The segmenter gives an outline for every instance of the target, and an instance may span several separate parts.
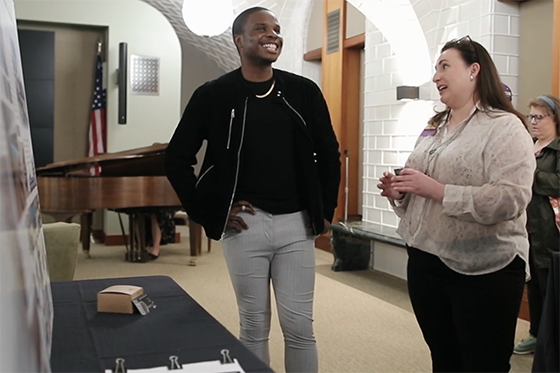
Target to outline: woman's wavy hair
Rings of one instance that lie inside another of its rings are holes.
[[[543,109],[548,115],[552,117],[555,122],[557,131],[557,135],[560,136],[560,100],[556,97],[552,95],[542,95],[550,100],[554,103],[555,107],[553,107],[540,96],[530,101],[528,105],[529,108],[534,107],[538,107]]]
[[[441,53],[450,49],[456,49],[465,63],[469,66],[477,62],[480,66],[479,73],[476,82],[475,91],[478,95],[481,106],[485,109],[495,108],[514,114],[518,117],[528,130],[524,115],[515,109],[511,101],[507,96],[495,65],[491,57],[485,48],[480,44],[472,40],[469,36],[448,41],[441,50]],[[448,107],[444,111],[436,113],[430,120],[429,123],[437,126],[443,122],[450,112]]]

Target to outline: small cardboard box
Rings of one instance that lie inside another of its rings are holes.
[[[130,285],[113,285],[101,291],[97,294],[97,312],[119,313],[132,314],[134,311],[135,307],[132,300],[142,295],[144,292],[142,287]]]

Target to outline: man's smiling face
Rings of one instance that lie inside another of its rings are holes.
[[[235,41],[238,47],[243,61],[249,62],[255,65],[269,65],[277,60],[281,52],[283,43],[283,39],[280,33],[280,26],[274,14],[268,11],[257,11],[248,17],[243,29],[243,33],[235,36]]]

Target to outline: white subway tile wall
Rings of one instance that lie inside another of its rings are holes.
[[[398,219],[385,198],[381,196],[377,188],[378,180],[382,173],[404,164],[427,120],[434,112],[433,106],[442,107],[436,89],[431,81],[420,86],[420,98],[424,102],[404,103],[396,100],[396,86],[403,84],[399,72],[397,60],[392,47],[375,25],[366,19],[364,102],[363,176],[362,185],[363,201],[362,212],[364,221],[390,227],[397,227]],[[519,5],[514,3],[504,3],[493,0],[411,0],[410,3],[414,9],[426,38],[430,54],[434,63],[443,44],[450,39],[467,35],[484,45],[494,60],[503,80],[512,90],[516,101],[519,64]],[[354,4],[360,1],[349,1]]]
[[[287,1],[280,4],[273,0],[262,0],[254,4],[247,4],[244,0],[237,3],[238,8],[235,13],[239,14],[241,9],[245,9],[251,6],[262,6],[269,9],[276,14],[281,24],[282,35],[284,39],[284,45],[281,56],[274,66],[278,68],[307,76],[320,85],[321,68],[315,64],[306,64],[302,57],[306,51],[306,41],[301,35],[308,35],[309,18],[311,17],[314,0],[294,1]]]

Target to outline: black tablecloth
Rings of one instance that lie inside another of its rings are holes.
[[[115,367],[115,359],[119,357],[124,358],[126,369],[148,368],[168,365],[170,355],[178,355],[180,364],[222,359],[221,349],[229,349],[231,358],[236,358],[246,372],[273,372],[270,368],[248,350],[226,329],[197,303],[168,276],[148,276],[127,278],[88,280],[52,283],[52,292],[54,311],[53,342],[51,356],[51,365],[53,372],[102,372]],[[107,287],[118,284],[141,286],[157,307],[145,316],[138,314],[120,314],[96,313],[97,293]]]

